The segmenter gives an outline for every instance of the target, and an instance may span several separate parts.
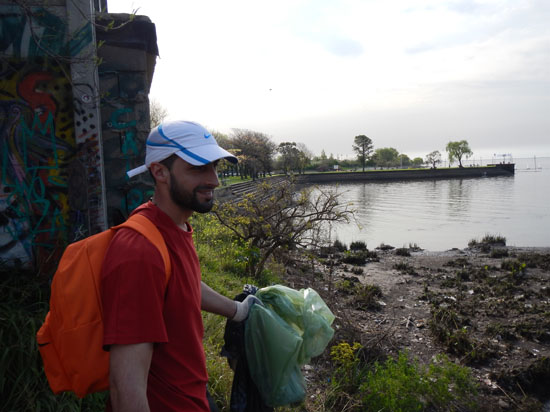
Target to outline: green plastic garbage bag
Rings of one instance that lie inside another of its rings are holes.
[[[245,330],[245,347],[250,373],[266,404],[273,407],[281,406],[301,401],[305,398],[305,383],[299,367],[309,362],[311,358],[320,355],[334,335],[331,325],[335,317],[319,295],[311,288],[298,291],[281,285],[276,285],[258,290],[256,295],[265,306],[255,305],[251,307]]]

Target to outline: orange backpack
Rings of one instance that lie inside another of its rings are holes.
[[[162,235],[151,221],[141,214],[134,214],[124,223],[70,245],[65,250],[54,275],[51,287],[50,308],[43,324],[36,335],[40,353],[44,364],[44,370],[52,390],[55,394],[65,391],[71,391],[81,398],[90,393],[109,389],[109,352],[103,351],[103,317],[100,286],[101,280],[101,270],[105,253],[117,229],[125,227],[133,229],[144,236],[157,247],[164,261],[167,283],[171,273],[170,257]]]

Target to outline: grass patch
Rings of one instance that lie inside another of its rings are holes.
[[[365,251],[367,250],[367,246],[365,242],[361,241],[355,241],[350,244],[350,250],[355,251]]]
[[[521,282],[524,276],[527,267],[526,263],[516,259],[506,260],[502,261],[501,265],[501,269],[508,271],[508,277],[513,281],[517,283]]]
[[[350,250],[346,251],[341,255],[340,260],[343,263],[360,266],[364,265],[370,261],[378,261],[378,254],[374,251],[362,250],[358,250],[354,251]]]
[[[220,183],[222,184],[222,188],[224,186],[228,186],[233,184],[246,182],[252,180],[252,178],[250,177],[243,178],[239,176],[226,176],[228,177],[224,177],[220,178]]]
[[[249,259],[254,258],[253,252],[241,243],[234,240],[229,230],[218,223],[214,216],[210,214],[199,215],[195,214],[192,219],[196,247],[201,265],[202,279],[212,288],[223,295],[232,298],[241,293],[245,284],[252,284],[261,287],[280,282],[281,277],[284,273],[284,267],[273,262],[267,265],[259,278],[253,279],[246,277],[246,265]],[[207,361],[207,367],[209,378],[208,388],[220,411],[228,411],[229,407],[233,375],[226,358],[220,355],[221,349],[224,343],[225,319],[217,315],[203,312],[203,318],[205,337],[203,342]]]
[[[407,257],[411,256],[410,252],[408,248],[402,247],[403,248],[398,248],[395,250],[395,254],[399,256],[402,256]]]
[[[439,356],[436,361],[426,366],[419,364],[417,360],[408,358],[407,354],[402,352],[397,359],[390,358],[383,364],[376,364],[372,371],[367,375],[366,380],[361,386],[363,403],[371,411],[391,410],[397,412],[431,410],[437,410],[458,411],[465,407],[473,409],[475,405],[475,397],[477,393],[477,387],[472,377],[469,369],[453,363],[443,356]]]
[[[45,376],[35,337],[36,332],[43,322],[48,308],[49,292],[49,287],[46,282],[41,282],[33,272],[1,268],[0,273],[0,317],[2,325],[0,332],[0,397],[2,401],[2,410],[9,411],[63,411],[72,412],[83,411],[96,412],[103,411],[105,407],[106,393],[93,394],[81,399],[69,393],[55,395],[51,392]]]
[[[401,273],[408,274],[414,276],[418,276],[418,273],[413,266],[405,262],[400,262],[395,264],[394,264],[393,268],[401,272]]]
[[[344,243],[337,239],[336,239],[333,244],[333,247],[339,252],[343,252],[347,251],[347,247]]]
[[[435,410],[456,411],[476,409],[477,385],[468,368],[452,363],[447,357],[440,355],[430,364],[421,364],[415,359],[411,359],[406,352],[400,352],[397,358],[389,357],[385,362],[366,365],[361,362],[361,345],[356,343],[352,345],[344,342],[332,348],[331,355],[335,367],[331,382],[333,390],[329,393],[325,406],[327,410],[366,411],[386,411],[401,412]]]
[[[365,310],[378,310],[381,306],[379,300],[383,295],[381,290],[379,286],[368,284],[356,284],[354,293],[355,293],[353,304],[355,308]]]
[[[476,248],[482,250],[480,251],[488,252],[494,247],[502,247],[506,246],[506,238],[500,235],[496,235],[486,234],[481,240],[473,239],[468,242],[468,246],[471,248]]]

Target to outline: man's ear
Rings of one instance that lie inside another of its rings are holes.
[[[167,167],[157,162],[152,162],[150,165],[149,169],[151,173],[151,174],[156,182],[164,183],[168,180],[170,173]]]

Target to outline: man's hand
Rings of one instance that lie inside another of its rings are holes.
[[[240,322],[246,319],[248,316],[249,311],[251,306],[256,303],[263,306],[262,302],[254,295],[249,295],[241,302],[236,301],[236,311],[234,315],[231,320],[236,322]]]

